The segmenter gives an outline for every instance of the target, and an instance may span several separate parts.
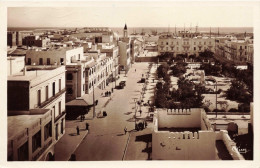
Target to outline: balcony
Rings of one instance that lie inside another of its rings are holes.
[[[48,99],[40,104],[38,107],[38,108],[42,108],[49,104],[50,103],[54,100],[61,95],[66,92],[65,88],[63,89],[59,92],[57,93],[53,96]]]
[[[60,119],[65,117],[66,113],[64,110],[58,117],[56,117],[54,121],[55,123],[60,120]]]

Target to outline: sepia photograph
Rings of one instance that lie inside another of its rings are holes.
[[[6,11],[4,33],[5,53],[2,58],[5,69],[1,74],[6,80],[6,104],[3,105],[6,110],[5,127],[6,139],[4,160],[8,163],[30,163],[34,161],[68,161],[64,163],[101,163],[105,161],[145,161],[150,164],[162,161],[215,161],[219,164],[229,161],[259,161],[254,151],[259,151],[259,140],[254,139],[254,99],[254,76],[255,68],[254,53],[256,24],[259,20],[259,2],[247,2],[165,1],[105,1],[57,2],[57,6],[40,2],[36,3],[12,3],[6,6]],[[169,162],[172,166],[176,162]]]

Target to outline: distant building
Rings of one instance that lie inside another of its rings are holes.
[[[13,32],[9,31],[8,33],[7,31],[7,45],[11,47],[15,46],[19,46],[22,45],[22,35],[19,31]]]
[[[8,107],[8,161],[20,161],[43,160],[54,160],[54,146],[65,133],[65,66],[58,67],[28,66],[23,70],[25,71],[8,76],[8,89],[7,93]]]
[[[245,39],[241,39],[239,40],[233,37],[227,36],[228,38],[218,37],[216,40],[216,52],[217,56],[223,57],[229,60],[239,64],[247,63],[253,63],[253,52],[254,54],[253,40]]]
[[[165,35],[161,35],[158,40],[158,50],[159,54],[168,53],[172,53],[172,54],[175,58],[176,56],[181,54],[188,55],[188,56],[193,55],[198,56],[200,52],[205,52],[203,51],[208,50],[214,52],[215,52],[215,39],[208,37],[204,37],[198,36],[190,38],[189,36],[187,37],[176,37],[172,35],[167,34]]]
[[[23,45],[28,46],[33,46],[46,48],[47,47],[50,45],[50,40],[49,38],[32,35],[24,37],[23,41]]]

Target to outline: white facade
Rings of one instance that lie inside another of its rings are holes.
[[[174,37],[171,35],[163,35],[159,37],[158,42],[158,50],[159,54],[168,52],[169,53],[173,53],[173,56],[180,54],[194,55],[198,56],[200,51],[201,52],[202,52],[206,50],[211,50],[209,51],[215,52],[215,39],[206,37],[200,37],[200,36],[192,38],[188,38]]]
[[[8,77],[8,115],[15,116],[17,122],[27,122],[32,124],[26,125],[22,125],[27,129],[31,130],[19,136],[21,136],[27,139],[29,155],[25,160],[46,160],[47,154],[50,153],[53,158],[54,150],[53,145],[64,135],[65,131],[65,67],[63,66],[58,67],[34,66],[27,66],[25,72],[21,72]],[[18,154],[16,152],[19,148],[18,144],[22,145],[23,141],[15,136],[10,136],[10,143],[11,140],[17,144],[13,150],[14,155],[10,158],[14,160],[19,160]],[[51,122],[51,135],[49,139],[44,139],[45,129],[46,124]],[[37,134],[42,136],[35,138],[41,143],[35,151],[31,149],[34,148],[32,144],[33,138]],[[15,125],[10,125],[10,135],[16,135],[20,134],[14,129]],[[39,115],[39,117],[34,118],[33,115]],[[25,118],[29,118],[26,120],[33,120],[30,122],[26,121]],[[37,125],[31,122],[36,121]],[[45,115],[41,115],[43,111]],[[48,114],[47,111],[51,111]],[[20,157],[23,157],[22,153]]]

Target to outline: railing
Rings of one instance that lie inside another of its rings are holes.
[[[56,122],[61,119],[61,118],[65,116],[66,112],[64,110],[59,116],[55,118],[54,122]]]
[[[48,104],[61,95],[66,92],[65,88],[63,89],[59,92],[55,94],[55,95],[48,99],[44,102],[39,105],[39,106],[37,107],[42,108]]]

